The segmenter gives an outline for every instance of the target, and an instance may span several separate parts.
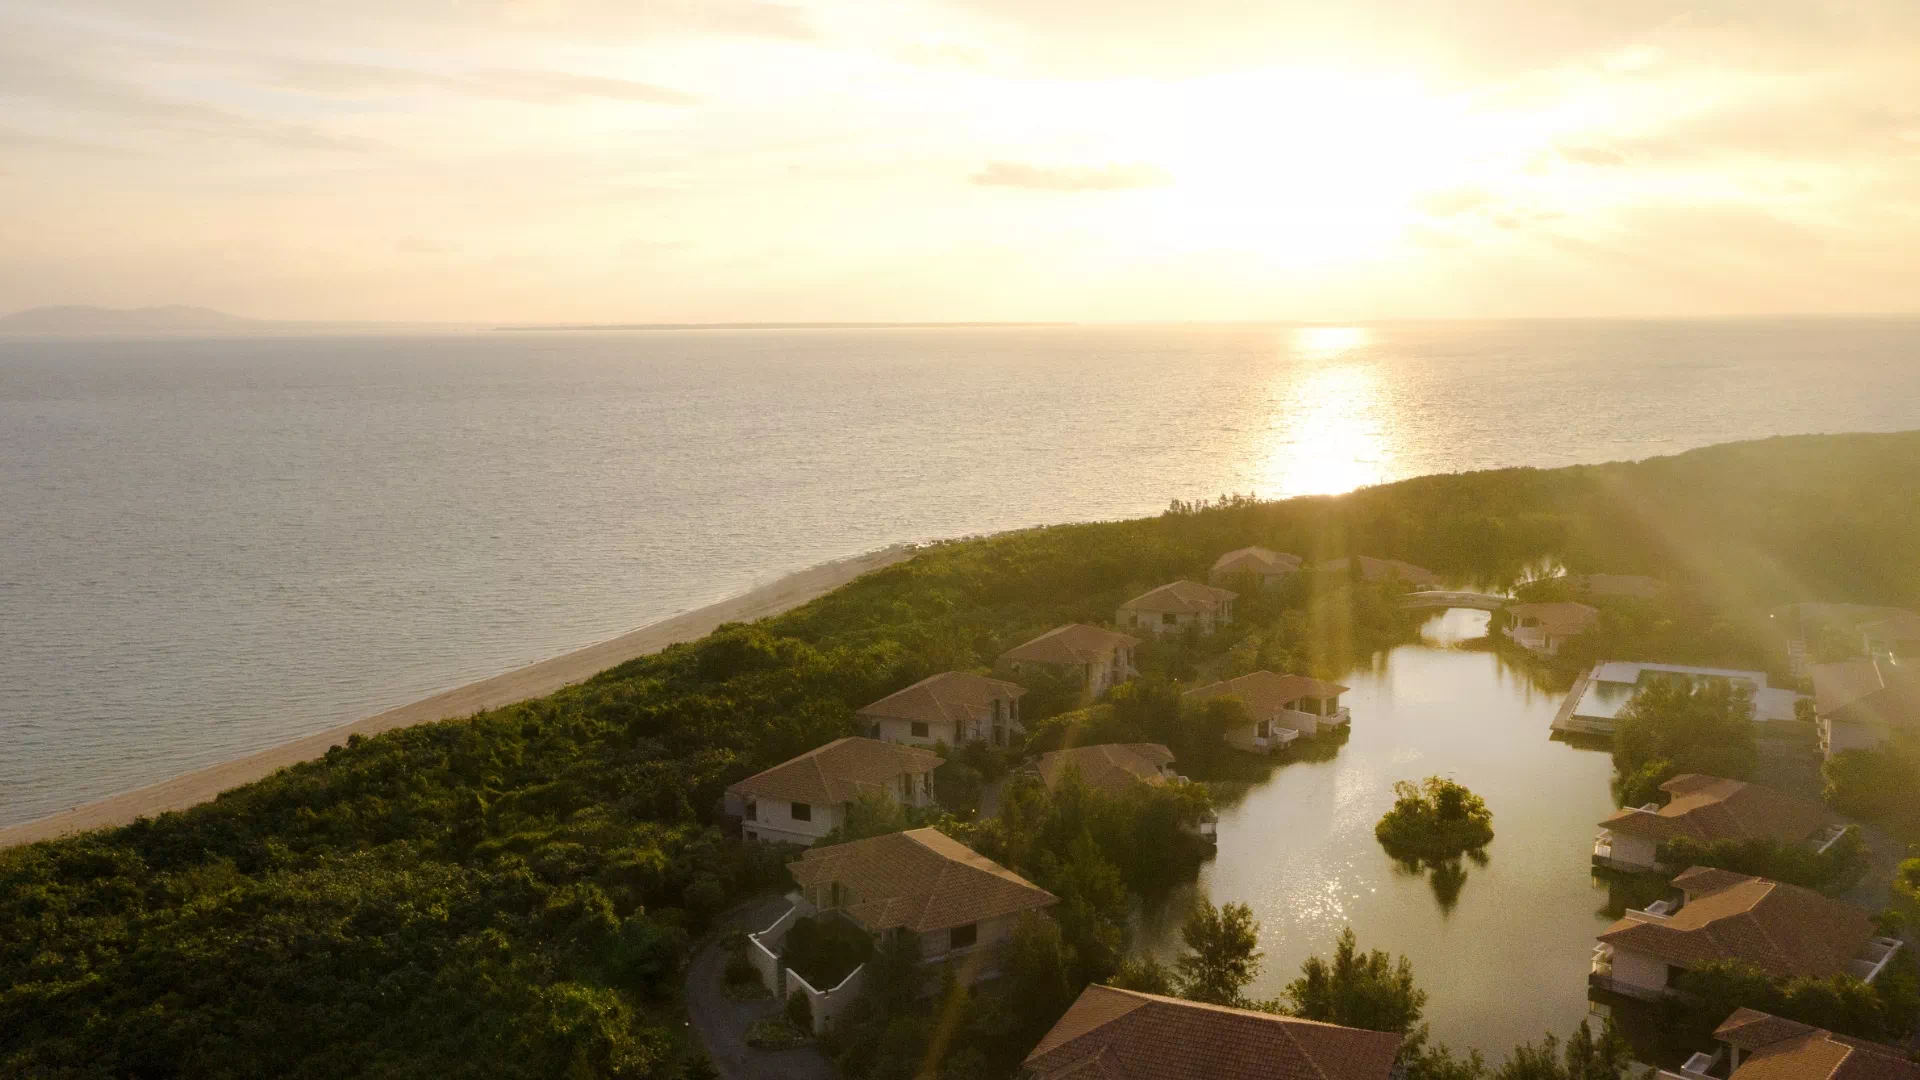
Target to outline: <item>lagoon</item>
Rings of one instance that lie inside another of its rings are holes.
[[[1263,975],[1248,991],[1255,999],[1277,996],[1311,954],[1330,955],[1342,927],[1352,925],[1362,946],[1406,955],[1430,999],[1426,1014],[1435,1038],[1458,1051],[1477,1047],[1497,1064],[1514,1044],[1551,1032],[1564,1036],[1588,1014],[1587,969],[1595,935],[1610,922],[1608,890],[1590,872],[1590,848],[1599,821],[1612,811],[1609,753],[1552,739],[1548,728],[1563,694],[1541,688],[1499,653],[1450,647],[1485,633],[1487,613],[1454,609],[1427,622],[1421,642],[1394,648],[1344,679],[1353,716],[1351,736],[1325,760],[1295,760],[1220,807],[1218,854],[1193,885],[1217,903],[1247,902],[1262,925]],[[1496,835],[1484,865],[1463,861],[1464,881],[1404,870],[1384,853],[1372,834],[1375,823],[1393,803],[1393,782],[1449,775],[1482,796],[1493,811]],[[1136,946],[1168,959],[1178,950],[1178,923],[1193,890],[1181,890],[1137,921]]]

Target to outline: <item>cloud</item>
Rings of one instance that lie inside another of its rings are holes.
[[[1427,193],[1419,199],[1420,209],[1429,215],[1437,217],[1456,216],[1481,206],[1490,200],[1490,195],[1483,189],[1472,187],[1463,187]]]
[[[213,64],[251,68],[261,83],[297,92],[349,96],[373,93],[449,93],[476,97],[562,104],[591,98],[663,105],[691,105],[699,100],[695,95],[656,84],[606,76],[559,71],[498,68],[452,74],[404,67],[296,59],[258,62],[255,58],[225,51],[204,51],[203,57]]]
[[[248,116],[201,103],[152,92],[135,83],[104,76],[26,49],[0,50],[0,91],[54,106],[119,119],[141,129],[176,135],[256,141],[286,148],[331,151],[361,151],[372,145],[363,140],[338,137],[303,124]]]
[[[992,161],[969,178],[974,185],[1065,192],[1128,190],[1164,186],[1171,183],[1171,178],[1158,167],[1142,164],[1116,164],[1088,167],[1044,167],[1020,162]]]
[[[1568,146],[1559,148],[1560,155],[1567,160],[1579,164],[1594,166],[1615,166],[1624,165],[1627,160],[1624,155],[1600,147]]]

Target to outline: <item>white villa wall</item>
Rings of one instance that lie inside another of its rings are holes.
[[[955,726],[951,721],[926,721],[926,736],[913,735],[913,721],[888,717],[878,720],[876,738],[886,742],[930,748],[941,742],[949,746],[957,745]]]
[[[1616,947],[1612,962],[1612,978],[1617,989],[1627,993],[1635,993],[1645,996],[1663,996],[1667,992],[1669,965],[1665,962],[1637,952]]]
[[[972,946],[957,950],[948,950],[949,931],[943,930],[920,934],[919,944],[923,962],[930,964],[954,963],[967,981],[974,982],[999,976],[998,961],[1006,946],[1010,944],[1019,921],[1019,915],[1004,915],[977,923],[976,943]],[[977,965],[968,961],[979,958]]]
[[[794,994],[803,994],[808,997],[814,1033],[819,1034],[833,1027],[859,998],[864,985],[866,965],[862,964],[849,974],[836,986],[823,991],[816,989],[797,972],[789,969],[788,974],[789,998]]]
[[[828,806],[811,804],[811,821],[792,818],[792,804],[787,800],[755,799],[756,818],[742,821],[743,835],[752,834],[749,838],[762,841],[792,843],[809,847],[845,820],[845,805]]]
[[[1618,831],[1612,831],[1612,861],[1623,868],[1650,870],[1657,869],[1656,842],[1646,837],[1622,834]]]
[[[779,961],[777,955],[786,933],[801,913],[799,907],[791,907],[766,929],[748,934],[748,956],[769,992],[778,995],[779,991]]]

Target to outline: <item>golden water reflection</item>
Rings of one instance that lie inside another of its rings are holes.
[[[1269,413],[1261,448],[1260,491],[1271,497],[1338,493],[1387,480],[1393,456],[1389,438],[1390,403],[1378,367],[1366,352],[1371,340],[1368,330],[1356,327],[1308,327],[1295,330],[1291,337],[1289,362],[1284,362],[1268,387]]]

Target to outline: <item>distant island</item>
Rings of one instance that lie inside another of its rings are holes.
[[[125,309],[80,305],[64,305],[33,308],[0,317],[0,333],[59,334],[170,332],[247,329],[271,324],[202,307],[173,305]]]

